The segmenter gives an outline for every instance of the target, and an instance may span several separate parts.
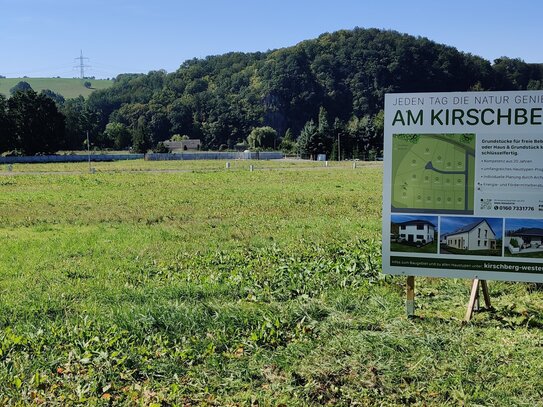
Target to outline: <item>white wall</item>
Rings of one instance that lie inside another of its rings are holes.
[[[496,238],[490,227],[486,222],[483,222],[469,232],[469,239],[468,250],[487,250],[491,248],[491,240],[495,240]]]
[[[409,241],[409,235],[413,236],[412,242],[420,242],[424,239],[426,243],[432,242],[434,239],[434,227],[425,224],[422,229],[417,229],[417,225],[407,225],[404,230],[400,225],[399,233],[401,238],[406,239],[404,240]],[[422,236],[422,238],[418,238],[417,236]]]
[[[461,249],[467,249],[468,239],[468,233],[461,233],[459,234],[451,235],[447,237],[447,245],[454,248]]]

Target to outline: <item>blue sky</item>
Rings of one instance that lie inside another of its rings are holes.
[[[484,218],[489,223],[497,238],[501,238],[503,234],[503,218],[488,218],[466,217],[446,217],[442,216],[440,222],[441,234],[449,234],[452,232],[454,232],[460,228],[474,222],[482,221]]]
[[[431,1],[297,0],[260,1],[256,0],[156,0],[152,1],[132,0],[0,0],[1,20],[0,75],[15,77],[26,75],[32,77],[56,76],[67,77],[78,76],[78,70],[74,68],[81,49],[89,59],[87,74],[99,77],[111,77],[124,72],[145,72],[156,69],[176,70],[184,60],[232,51],[264,51],[293,45],[303,40],[317,37],[321,33],[357,27],[390,29],[428,38],[492,60],[503,55],[522,58],[527,62],[543,62],[540,43],[543,2],[531,0],[478,0],[446,2]]]
[[[505,227],[507,231],[513,231],[517,230],[521,228],[539,228],[543,229],[543,219],[506,219]]]

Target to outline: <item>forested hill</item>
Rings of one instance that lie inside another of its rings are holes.
[[[102,127],[107,122],[119,122],[134,130],[139,123],[145,126],[152,143],[167,139],[174,133],[202,138],[206,147],[217,148],[224,144],[229,147],[246,138],[253,127],[271,125],[281,137],[289,128],[296,137],[310,119],[318,120],[319,108],[324,107],[331,124],[337,118],[346,123],[353,118],[374,117],[383,107],[384,94],[388,92],[465,91],[473,89],[502,90],[541,88],[542,66],[526,64],[520,60],[503,58],[491,65],[489,61],[428,40],[390,31],[360,28],[321,35],[318,39],[305,41],[293,47],[262,53],[232,53],[187,61],[175,73],[151,72],[146,75],[120,75],[112,88],[94,93],[89,100],[90,106],[101,112]]]
[[[274,128],[278,136],[272,141],[264,137],[253,145],[265,148],[277,145],[283,139],[282,148],[309,154],[319,152],[334,153],[336,136],[341,134],[343,155],[348,158],[367,151],[382,149],[382,111],[385,92],[400,92],[538,89],[542,88],[543,66],[504,57],[493,62],[426,39],[392,31],[356,28],[323,35],[288,48],[258,53],[232,53],[187,61],[175,72],[152,71],[147,74],[122,74],[116,78],[112,87],[94,92],[87,100],[67,100],[60,110],[66,117],[65,148],[81,148],[84,130],[90,129],[92,140],[104,147],[123,148],[132,145],[137,151],[155,147],[157,143],[176,134],[202,139],[204,149],[232,148],[245,142],[252,129],[265,126]]]

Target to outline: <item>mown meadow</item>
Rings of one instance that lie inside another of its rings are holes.
[[[85,87],[83,80],[76,78],[0,78],[0,93],[6,96],[10,96],[10,89],[17,85],[21,81],[27,82],[38,93],[43,90],[48,89],[60,94],[66,98],[76,98],[80,95],[86,98],[94,91],[100,89],[107,89],[113,85],[113,81],[98,79],[90,79],[91,84],[90,88]]]
[[[469,280],[417,279],[417,319],[406,319],[404,308],[404,278],[381,275],[381,166],[373,164],[323,166],[304,163],[255,163],[256,171],[250,172],[246,161],[226,170],[224,162],[95,163],[96,173],[87,173],[83,165],[18,165],[0,178],[0,405],[94,405],[541,405],[543,394],[543,292],[537,285],[496,282],[489,283],[495,311],[478,313],[470,324],[461,325],[469,292]]]

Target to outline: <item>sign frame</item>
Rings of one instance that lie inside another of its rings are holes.
[[[385,95],[384,165],[383,172],[383,273],[396,275],[530,282],[543,282],[543,257],[533,258],[524,238],[514,235],[534,224],[543,226],[543,91],[504,91],[492,92],[398,93]],[[427,253],[417,248],[417,241],[422,235],[421,246],[426,247],[437,238],[436,251]],[[522,242],[524,252],[511,252],[512,239]],[[407,229],[415,226],[420,232],[411,232]]]

